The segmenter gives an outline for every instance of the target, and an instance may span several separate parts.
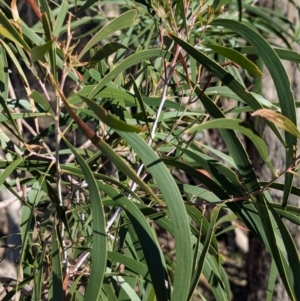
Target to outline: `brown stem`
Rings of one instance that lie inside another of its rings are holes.
[[[25,0],[25,1],[31,8],[40,21],[42,20],[42,14],[38,6],[35,1],[36,0]]]

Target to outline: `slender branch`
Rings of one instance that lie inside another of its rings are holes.
[[[25,1],[31,8],[40,21],[42,20],[42,14],[39,8],[34,0],[25,0]]]

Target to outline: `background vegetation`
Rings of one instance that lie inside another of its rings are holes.
[[[293,48],[299,38],[299,28],[278,11],[256,6],[252,1],[211,0],[143,1],[28,1],[24,4],[1,2],[0,21],[1,144],[5,157],[0,161],[2,189],[8,189],[22,204],[20,227],[22,245],[16,247],[20,252],[18,276],[14,281],[1,276],[1,281],[13,288],[2,300],[10,300],[17,290],[20,300],[172,300],[176,301],[205,299],[201,292],[201,278],[211,290],[213,300],[233,300],[232,289],[217,236],[239,227],[245,228],[263,244],[271,256],[272,262],[268,278],[267,300],[271,300],[278,273],[290,300],[300,300],[300,271],[299,254],[284,219],[299,225],[299,207],[289,204],[290,194],[300,195],[299,189],[292,184],[298,169],[297,141],[300,137],[297,127],[296,108],[298,104],[291,90],[289,77],[281,60],[299,63],[300,56]],[[285,149],[283,169],[277,171],[269,155],[267,144],[258,125],[262,119]],[[273,103],[262,94],[263,78],[268,71],[278,94],[278,102]],[[251,160],[250,144],[259,157],[258,162],[265,164],[272,176],[266,180],[259,176],[260,164]],[[275,190],[283,193],[280,203],[275,203],[271,193]],[[270,35],[280,38],[281,48],[273,44]],[[168,246],[162,243],[162,236],[168,236]]]

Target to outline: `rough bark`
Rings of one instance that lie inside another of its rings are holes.
[[[250,235],[249,240],[248,271],[248,292],[247,301],[254,301],[266,300],[267,287],[271,262],[271,257],[259,241],[254,237]],[[268,127],[264,127],[263,136],[269,147],[270,157],[275,168],[281,170],[285,170],[285,149]],[[289,20],[295,24],[299,23],[299,17],[295,8],[288,0],[267,0],[258,2],[259,5],[281,11]],[[294,93],[296,99],[300,99],[300,87],[296,80],[299,79],[300,73],[294,64],[283,62],[291,82],[291,87]],[[276,91],[271,78],[265,69],[265,75],[263,82],[263,93],[266,99],[271,101],[278,102]],[[272,300],[277,301],[288,301],[289,298],[279,276],[276,282],[275,289]],[[299,250],[300,248],[300,230],[298,226],[289,222],[285,222],[290,231]],[[268,180],[272,179],[271,173],[266,166],[262,166],[259,175],[262,180]],[[281,202],[282,194],[277,191],[271,191],[274,201]],[[300,207],[300,202],[298,197],[291,196],[288,203]],[[296,176],[294,185],[299,186],[300,182],[299,177]],[[300,124],[300,112],[297,110],[298,128]],[[275,38],[273,42],[280,44]],[[297,4],[299,5],[300,0],[296,0]],[[299,51],[299,45],[297,50]]]

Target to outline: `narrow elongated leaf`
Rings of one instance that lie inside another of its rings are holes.
[[[245,3],[243,7],[244,7],[245,10],[263,19],[271,28],[276,30],[280,33],[286,38],[289,37],[290,39],[294,39],[294,38],[290,33],[289,31],[285,29],[285,27],[278,23],[276,18],[273,18],[264,12],[263,7],[259,7],[250,5]],[[286,44],[289,45],[289,43]]]
[[[89,187],[90,195],[90,201],[92,206],[93,218],[93,247],[91,252],[92,262],[91,272],[85,294],[84,299],[88,301],[93,300],[97,300],[100,295],[102,283],[106,269],[106,255],[107,257],[106,244],[105,219],[104,214],[103,207],[98,187],[94,177],[89,167],[80,155],[76,151],[70,143],[65,138],[64,140],[75,156],[76,159],[80,165],[85,176],[85,179]]]
[[[109,157],[116,166],[117,168],[134,181],[147,193],[159,204],[163,206],[166,206],[162,202],[146,183],[138,177],[135,171],[128,165],[127,165],[121,157],[106,143],[102,140],[97,144],[102,151]]]
[[[0,94],[4,100],[7,100],[8,96],[8,66],[6,54],[4,49],[2,45],[0,43],[0,84],[1,82]]]
[[[33,53],[38,56],[47,49],[49,53],[49,58],[52,75],[55,80],[57,80],[57,73],[56,68],[57,70],[56,57],[56,48],[54,43],[51,43],[51,48],[48,44],[53,39],[52,34],[52,23],[50,22],[52,15],[52,14],[51,10],[46,10],[49,12],[47,13],[43,13],[42,16],[42,23],[46,37],[47,42],[45,46],[41,49],[39,49]],[[45,6],[49,9],[47,2],[43,1],[41,3],[45,2]]]
[[[263,109],[261,109],[251,114],[253,116],[259,116],[268,120],[279,127],[286,131],[290,133],[299,139],[300,139],[300,133],[296,126],[289,119],[283,115],[278,113],[271,110]]]
[[[40,0],[41,10],[42,10],[49,21],[50,22],[49,24],[52,32],[52,30],[53,26],[52,26],[54,23],[55,22],[52,10],[51,10],[49,5],[49,1],[45,0]],[[47,38],[50,39],[50,37]],[[43,19],[43,16],[42,17]]]
[[[2,41],[2,44],[9,57],[10,57],[14,65],[18,71],[18,73],[20,77],[26,86],[29,86],[26,75],[25,74],[22,67],[21,66],[18,60],[15,55],[11,49],[7,44]]]
[[[42,268],[43,266],[46,250],[46,248],[44,247],[41,254],[40,261],[38,264],[40,265],[40,267],[36,273],[34,275],[34,284],[35,284],[33,289],[32,300],[39,300],[42,294],[43,275],[44,269]],[[23,244],[24,246],[24,242],[23,240]],[[31,210],[30,208],[29,210]]]
[[[3,172],[1,173],[0,178],[0,185],[2,185],[6,180],[15,170],[23,161],[24,163],[24,158],[21,157],[17,159],[9,164]]]
[[[219,186],[216,182],[206,175],[205,174],[198,171],[184,163],[169,159],[162,159],[162,160],[167,166],[171,166],[175,167],[184,171],[189,175],[200,181],[206,187],[221,200],[225,200],[230,199],[230,197],[221,186]],[[216,201],[213,197],[211,201]]]
[[[200,168],[204,168],[217,182],[221,187],[223,187],[227,194],[237,196],[243,196],[243,189],[242,185],[238,181],[235,174],[229,169],[221,164],[218,164],[214,159],[200,153],[192,151],[188,149],[180,148],[182,147],[177,146],[177,148],[194,160],[198,165],[199,163]]]
[[[3,110],[5,114],[3,114],[7,119],[8,120],[12,123],[13,127],[13,128],[7,125],[6,126],[13,135],[19,139],[19,141],[23,141],[22,135],[20,133],[14,118],[13,117],[9,110],[7,105],[2,97],[0,95],[0,103],[4,110]]]
[[[30,50],[30,48],[26,42],[21,36],[14,26],[13,27],[12,22],[10,22],[2,11],[0,11],[0,35],[12,41],[13,42],[18,44],[22,46],[28,51]]]
[[[108,259],[113,260],[115,261],[123,264],[131,270],[138,274],[142,275],[144,278],[151,281],[150,277],[149,276],[149,271],[147,265],[144,264],[132,258],[121,254],[116,252],[112,252],[108,251],[107,254]]]
[[[293,281],[290,284],[295,295],[295,300],[299,300],[300,296],[300,288],[297,281],[299,279],[300,275],[300,263],[298,251],[292,238],[291,235],[286,226],[278,215],[272,207],[273,206],[269,206],[273,215],[273,216],[276,221],[286,248],[287,257],[288,265],[292,274]]]
[[[94,101],[90,99],[83,96],[79,95],[81,98],[92,110],[99,118],[101,121],[110,127],[114,129],[131,132],[141,132],[141,129],[137,127],[130,125],[123,121],[117,118],[108,112],[101,106]]]
[[[223,160],[228,164],[234,168],[237,168],[235,162],[234,164],[234,160],[231,157],[216,149],[207,145],[197,142],[195,142],[197,146],[199,146],[199,144],[202,149],[204,148],[208,150],[212,153],[217,156]]]
[[[235,50],[230,48],[217,45],[204,43],[204,45],[212,49],[216,52],[224,56],[230,60],[236,63],[244,69],[248,71],[250,73],[256,76],[262,76],[262,73],[256,65],[246,57]]]
[[[160,189],[166,202],[175,231],[174,235],[176,243],[176,269],[174,279],[172,300],[177,301],[187,300],[188,291],[189,291],[191,275],[193,263],[192,248],[189,223],[186,211],[179,191],[174,179],[154,151],[148,146],[144,140],[134,133],[129,133],[118,131],[118,134],[133,148],[152,175]]]
[[[277,273],[277,268],[274,260],[272,260],[270,270],[268,285],[266,300],[267,301],[271,301],[273,299],[273,295],[276,281]]]
[[[297,123],[295,104],[294,96],[291,90],[290,82],[287,73],[278,56],[265,39],[258,34],[258,33],[247,26],[239,22],[231,20],[215,20],[212,24],[219,26],[223,26],[236,32],[243,37],[256,48],[258,53],[261,57],[269,71],[274,83],[278,96],[282,113],[285,116],[293,123],[296,125]],[[297,138],[288,132],[285,133],[287,147],[286,154],[286,167],[289,167],[296,154]],[[293,178],[293,174],[288,172],[285,176],[285,188],[282,201],[283,207],[286,207],[291,189]]]
[[[33,62],[36,62],[44,57],[45,54],[52,48],[53,40],[51,40],[42,45],[39,45],[31,49],[31,57]]]
[[[53,117],[54,115],[54,113],[52,107],[51,107],[49,102],[38,92],[36,90],[32,90],[32,93],[29,95],[35,102],[37,106],[39,104],[44,108],[45,112],[49,112]]]
[[[249,138],[255,146],[259,153],[261,157],[267,165],[273,172],[275,175],[275,170],[274,170],[270,161],[267,147],[264,141],[260,136],[257,131],[246,123],[237,119],[220,118],[218,119],[212,120],[186,130],[186,132],[190,133],[206,129],[211,129],[215,128],[220,129],[229,129],[239,131]]]
[[[297,296],[299,293],[299,285],[298,288],[293,287],[294,283],[293,275],[291,268],[285,258],[285,255],[279,247],[278,241],[276,238],[276,234],[278,233],[278,229],[279,226],[276,214],[268,204],[264,195],[258,195],[257,198],[258,202],[255,207],[256,207],[262,224],[263,226],[263,230],[266,234],[267,242],[268,240],[269,251],[274,259],[281,278],[284,284],[286,290],[290,298],[295,301],[297,300]],[[286,243],[290,243],[285,240],[285,248],[290,247]],[[279,230],[282,231],[282,229]]]
[[[61,261],[59,247],[57,232],[56,233],[57,229],[54,225],[52,228],[52,285],[51,287],[52,291],[51,295],[53,296],[53,300],[63,301],[64,299],[63,286],[63,279]]]
[[[112,188],[108,186],[101,185],[105,190],[113,199],[117,205],[123,208],[132,224],[139,239],[139,243],[141,244],[149,272],[155,289],[156,295],[158,301],[164,301],[168,299],[167,295],[168,296],[166,288],[166,268],[164,262],[163,257],[160,252],[157,242],[149,225],[147,221],[143,215],[133,202],[128,200],[126,197],[121,195]]]
[[[124,13],[107,24],[102,28],[100,30],[88,43],[83,49],[80,53],[78,57],[79,61],[85,53],[91,49],[94,45],[113,33],[119,30],[132,26],[134,22],[136,15],[136,10],[131,10]]]
[[[287,49],[275,47],[273,49],[279,57],[280,58],[284,60],[286,60],[298,63],[300,62],[300,57],[298,52],[288,49]],[[236,50],[246,54],[258,54],[258,50],[255,48],[251,46],[243,46],[245,47],[241,47],[235,48]]]
[[[116,52],[120,49],[125,49],[130,51],[130,49],[122,44],[114,42],[112,42],[105,45],[98,51],[95,54],[91,59],[90,63],[91,67],[92,65],[106,58],[112,54]]]
[[[98,1],[96,0],[88,0],[86,1],[85,1],[82,7],[78,10],[77,14],[79,14],[83,12],[83,11],[88,9],[89,8],[95,3]]]
[[[135,94],[135,96],[138,102],[142,112],[143,118],[143,119],[146,123],[149,134],[150,136],[151,131],[147,116],[145,105],[141,94],[135,81],[133,76],[131,75],[130,75],[133,83],[133,87]]]
[[[152,49],[148,50],[144,50],[134,54],[130,56],[124,60],[116,67],[102,79],[90,93],[87,97],[91,99],[95,97],[100,91],[103,88],[115,77],[128,68],[132,66],[136,65],[141,62],[152,57],[161,57],[166,59],[170,58],[170,53],[160,49]]]
[[[54,37],[58,37],[60,33],[66,16],[69,4],[68,3],[66,0],[63,0],[60,5],[59,9],[59,13],[56,19],[53,29],[53,35]]]
[[[49,116],[50,118],[50,114],[44,113],[12,113],[10,119],[9,116],[6,116],[1,114],[0,117],[0,122],[3,122],[8,121],[12,119],[15,120],[19,119],[23,119],[35,117],[44,117]],[[24,139],[19,139],[22,140]]]
[[[211,242],[214,237],[215,240],[214,234],[214,230],[217,219],[217,218],[222,207],[223,206],[217,206],[215,210],[213,212],[211,216],[210,222],[207,234],[206,235],[205,240],[202,251],[197,261],[196,269],[193,275],[192,280],[192,284],[190,288],[188,301],[189,300],[190,300],[197,285],[201,274],[203,269],[206,258]],[[227,299],[230,300],[230,296],[227,296]]]
[[[106,297],[107,297],[108,300],[114,301],[118,301],[117,297],[116,296],[115,292],[113,288],[113,286],[111,282],[113,281],[109,280],[107,279],[109,278],[104,278],[103,285],[102,287]]]

